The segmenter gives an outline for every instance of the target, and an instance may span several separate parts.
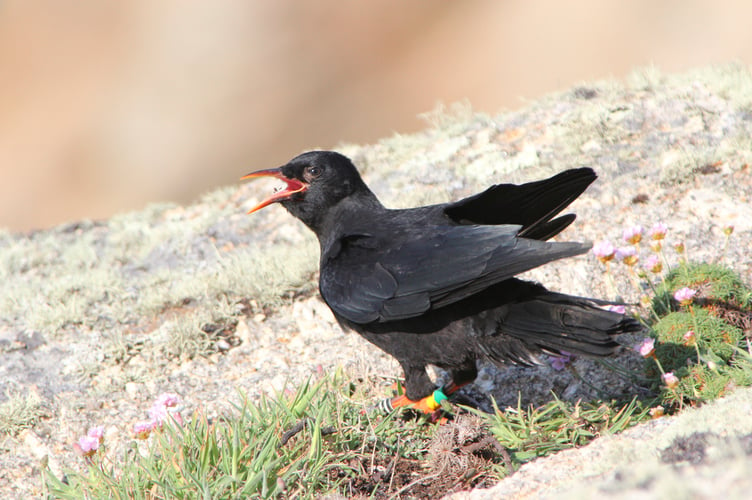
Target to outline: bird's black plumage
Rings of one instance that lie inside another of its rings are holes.
[[[302,154],[280,168],[252,173],[245,177],[274,176],[286,182],[287,187],[259,205],[255,210],[277,201],[315,232],[321,245],[319,291],[342,325],[352,329],[400,361],[406,375],[406,396],[414,402],[431,394],[434,388],[424,369],[429,363],[451,371],[455,385],[472,381],[477,374],[475,362],[480,357],[525,364],[533,363],[537,354],[566,352],[596,356],[610,355],[616,347],[615,335],[639,328],[634,320],[599,307],[600,301],[551,292],[538,284],[521,280],[513,276],[554,260],[584,253],[591,247],[587,244],[545,241],[565,229],[576,217],[572,214],[557,216],[595,180],[596,174],[589,168],[570,169],[548,179],[520,185],[498,184],[483,192],[456,202],[399,210],[385,208],[365,184],[350,160],[335,152],[315,151]]]

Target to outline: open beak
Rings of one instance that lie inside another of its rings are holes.
[[[241,180],[263,177],[273,177],[286,182],[286,188],[276,192],[271,196],[267,198],[250,210],[247,214],[250,214],[273,203],[289,199],[297,193],[305,192],[309,185],[296,179],[292,179],[288,178],[281,172],[281,168],[270,169],[262,170],[250,173],[242,177]]]

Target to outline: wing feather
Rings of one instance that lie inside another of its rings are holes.
[[[586,252],[590,245],[575,243],[546,242],[518,237],[519,225],[484,226],[435,226],[399,243],[379,244],[370,235],[356,238],[341,246],[337,255],[321,263],[320,290],[325,300],[336,313],[355,323],[386,322],[418,316],[428,310],[445,306],[466,298],[508,278],[553,260]]]
[[[519,235],[532,239],[547,239],[563,230],[575,219],[574,215],[570,214],[551,220],[582,193],[597,177],[592,169],[584,167],[567,170],[547,179],[521,184],[497,184],[480,193],[445,205],[444,212],[453,220],[462,224],[482,224],[486,225],[509,224],[518,224],[523,227]]]

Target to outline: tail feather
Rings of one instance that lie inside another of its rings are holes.
[[[637,321],[622,314],[603,309],[586,299],[548,292],[537,297],[505,306],[505,310],[499,319],[497,335],[483,338],[481,347],[486,355],[498,361],[510,361],[520,364],[529,365],[536,362],[536,354],[543,352],[559,354],[563,351],[573,354],[595,357],[609,356],[619,345],[614,338],[620,334],[639,331],[641,327]]]

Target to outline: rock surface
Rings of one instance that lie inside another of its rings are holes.
[[[53,470],[82,467],[71,446],[90,426],[107,424],[108,449],[116,453],[130,442],[130,429],[160,392],[178,392],[186,409],[203,408],[212,415],[229,409],[240,388],[252,398],[296,384],[311,374],[343,366],[352,372],[381,375],[385,387],[400,374],[397,364],[355,335],[342,333],[316,294],[317,247],[311,234],[280,207],[271,207],[249,217],[244,213],[272,188],[262,182],[229,187],[209,194],[191,206],[157,205],[102,221],[83,221],[29,234],[0,233],[0,366],[2,421],[9,408],[23,407],[2,439],[0,497],[23,498],[40,494],[39,469],[45,460]],[[747,68],[728,66],[666,76],[651,70],[636,72],[627,83],[595,82],[532,102],[523,110],[494,115],[478,114],[462,105],[428,115],[429,128],[415,135],[390,137],[370,146],[343,145],[335,148],[354,159],[370,186],[388,206],[408,206],[460,198],[499,182],[520,182],[544,177],[573,166],[591,165],[600,179],[572,206],[579,218],[561,237],[570,240],[620,240],[625,225],[668,224],[667,259],[677,262],[671,244],[684,242],[691,260],[727,261],[749,282],[752,269],[752,218],[749,211],[752,183],[752,76]],[[473,496],[599,495],[604,497],[659,496],[674,484],[678,497],[702,496],[722,482],[730,498],[749,482],[750,461],[744,440],[733,438],[749,432],[750,390],[745,388],[710,406],[654,422],[530,464],[498,486],[497,493],[473,492]],[[573,367],[596,388],[587,387],[568,371],[556,371],[547,364],[531,369],[485,365],[468,395],[487,401],[490,394],[503,406],[547,402],[551,390],[568,399],[629,395],[642,390],[598,364],[580,358]],[[573,294],[638,301],[641,292],[632,288],[626,268],[613,267],[614,289],[601,266],[590,254],[549,265],[528,274],[551,288]],[[709,432],[707,459],[691,466],[661,463],[658,457],[679,435]],[[626,369],[637,369],[641,362],[627,347],[616,360]],[[736,230],[726,246],[722,228],[733,224]]]
[[[583,448],[566,450],[524,465],[513,475],[492,488],[459,493],[447,498],[454,500],[488,500],[502,498],[546,498],[569,499],[596,498],[630,499],[651,498],[715,498],[738,499],[749,498],[752,479],[752,390],[744,389],[698,409],[689,409],[674,417],[666,417],[643,424],[617,435],[601,437]]]

